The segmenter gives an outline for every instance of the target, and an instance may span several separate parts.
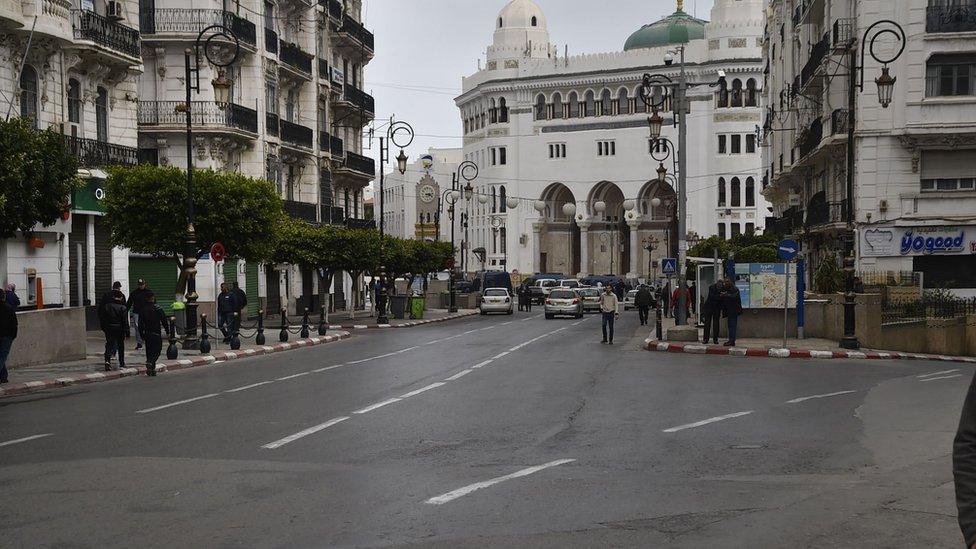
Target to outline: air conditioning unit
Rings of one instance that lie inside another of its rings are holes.
[[[109,20],[120,21],[124,19],[123,6],[122,2],[117,0],[108,0],[106,3],[106,16]]]

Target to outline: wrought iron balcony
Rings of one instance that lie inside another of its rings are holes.
[[[128,147],[106,142],[97,141],[92,139],[79,138],[65,135],[65,145],[68,153],[77,158],[80,165],[84,167],[130,166],[138,164],[138,148]]]
[[[265,47],[266,51],[270,53],[277,54],[278,52],[279,41],[277,33],[273,30],[265,27]]]
[[[341,26],[333,23],[332,27],[333,31],[341,35],[345,35],[360,45],[371,53],[374,51],[374,35],[369,31],[360,23],[351,18],[348,14],[343,15]]]
[[[330,80],[330,73],[329,66],[327,60],[320,57],[318,60],[319,79]]]
[[[334,207],[322,206],[322,224],[340,225],[344,225],[346,217],[344,209],[340,207]]]
[[[830,40],[830,33],[825,33],[820,41],[813,45],[809,58],[801,72],[801,79],[800,86],[802,87],[811,81],[817,70],[820,66],[828,51]]]
[[[825,193],[821,192],[814,195],[808,205],[805,223],[807,227],[816,227],[836,223],[842,223],[846,221],[847,209],[847,201],[827,202]]]
[[[140,31],[144,34],[184,34],[195,35],[211,25],[222,25],[232,30],[241,42],[252,47],[256,47],[256,26],[248,20],[228,11],[211,9],[160,9],[140,11]]]
[[[280,128],[279,117],[277,114],[268,112],[270,113],[266,113],[266,133],[270,136],[279,136]]]
[[[282,62],[292,67],[305,74],[311,75],[312,71],[312,64],[313,56],[305,52],[295,44],[286,42],[281,39],[280,44],[279,58]]]
[[[799,158],[802,159],[814,151],[819,145],[823,137],[823,124],[821,119],[817,118],[810,126],[809,130],[804,134],[799,144]]]
[[[373,97],[352,85],[347,82],[344,87],[344,100],[350,102],[358,109],[370,114],[375,113],[375,101]]]
[[[340,0],[319,0],[319,4],[328,9],[328,16],[337,22],[341,22],[344,13],[343,4]]]
[[[211,101],[193,101],[191,105],[191,123],[196,128],[203,128],[217,126],[237,129],[254,134],[258,133],[258,116],[255,110],[235,104],[230,104],[225,108],[221,108]],[[176,111],[178,104],[182,106],[183,102],[173,101],[141,101],[138,105],[138,125],[143,126],[157,126],[172,125],[182,127],[185,123],[185,113]]]
[[[108,19],[89,10],[73,10],[73,31],[75,39],[88,40],[106,48],[133,58],[141,59],[140,42],[139,32],[135,29]]]
[[[373,178],[375,177],[375,161],[371,158],[360,155],[351,151],[346,151],[344,164],[345,168],[363,175]]]
[[[290,216],[295,219],[303,220],[312,223],[318,223],[317,215],[318,211],[318,205],[313,203],[308,203],[290,200],[283,201],[284,211]]]
[[[849,126],[849,113],[848,109],[835,109],[831,115],[831,132],[833,135],[842,134],[847,134]]]
[[[931,5],[927,7],[926,31],[932,33],[946,33],[976,31],[976,0],[955,0],[949,5]]]
[[[314,132],[311,128],[304,126],[285,120],[280,120],[280,136],[282,141],[293,145],[313,149],[313,136]]]
[[[371,220],[352,218],[345,218],[345,226],[350,229],[376,229],[376,220]]]

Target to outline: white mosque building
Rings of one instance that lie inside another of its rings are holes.
[[[667,67],[664,60],[667,53],[683,45],[689,83],[716,83],[723,70],[728,87],[695,86],[689,90],[688,143],[688,207],[685,213],[689,239],[762,231],[769,211],[762,194],[762,162],[755,130],[761,122],[759,99],[763,78],[761,39],[763,32],[763,0],[715,0],[710,23],[685,13],[680,0],[674,14],[638,29],[624,41],[623,51],[569,56],[551,41],[544,12],[531,0],[510,0],[496,17],[494,39],[476,73],[463,78],[461,95],[456,99],[464,127],[463,158],[479,164],[481,174],[474,183],[479,198],[467,202],[469,221],[466,264],[474,270],[482,265],[471,251],[485,250],[484,268],[526,272],[560,272],[570,275],[614,274],[641,277],[655,274],[657,260],[677,254],[674,181],[659,182],[657,172],[665,151],[649,139],[648,110],[638,93],[644,73],[663,74],[678,82],[678,61]],[[670,107],[665,104],[663,137],[678,142]],[[673,175],[673,156],[662,162]]]

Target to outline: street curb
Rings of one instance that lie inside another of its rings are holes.
[[[157,363],[157,372],[173,371],[203,366],[240,359],[277,353],[290,350],[327,344],[350,338],[352,333],[340,332],[335,335],[318,336],[294,341],[236,351],[228,351]],[[101,382],[146,374],[146,368],[142,366],[135,368],[127,368],[113,371],[71,375],[54,379],[6,384],[0,387],[0,397],[30,394],[48,389],[80,384]]]
[[[382,329],[391,329],[408,328],[426,324],[443,322],[460,318],[477,315],[479,311],[471,311],[471,312],[452,314],[441,318],[415,321],[397,325],[386,324],[378,325],[329,325],[329,329],[336,330],[340,329],[345,330]]]
[[[828,351],[804,349],[729,347],[699,344],[688,344],[663,342],[648,338],[645,342],[645,350],[657,352],[716,355],[742,357],[753,357],[824,360],[829,359],[882,360],[921,360],[976,364],[976,358],[966,357],[895,352],[863,351]]]

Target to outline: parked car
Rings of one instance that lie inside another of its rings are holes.
[[[514,311],[513,306],[513,299],[507,288],[489,288],[484,291],[480,306],[480,314],[485,315],[492,313],[502,313],[512,315]]]
[[[455,292],[459,294],[466,294],[471,292],[472,282],[465,280],[459,280],[455,282],[454,286],[455,288]]]
[[[599,289],[590,287],[583,287],[576,289],[576,291],[582,301],[584,313],[591,312],[600,312],[600,293]]]
[[[545,319],[553,319],[556,315],[571,316],[575,318],[582,318],[584,313],[584,306],[581,298],[573,289],[555,288],[549,293],[545,301]]]
[[[637,290],[632,290],[627,292],[623,301],[623,305],[625,311],[636,308],[635,299],[637,294]]]
[[[491,288],[504,288],[508,290],[511,295],[513,288],[510,273],[503,271],[480,271],[475,275],[470,292],[482,292],[486,289]]]
[[[543,304],[550,291],[554,288],[558,286],[558,281],[555,279],[537,279],[535,284],[529,287],[530,297],[537,304]]]
[[[573,279],[563,279],[558,281],[558,285],[559,287],[575,289],[581,287],[582,285],[579,280]]]

